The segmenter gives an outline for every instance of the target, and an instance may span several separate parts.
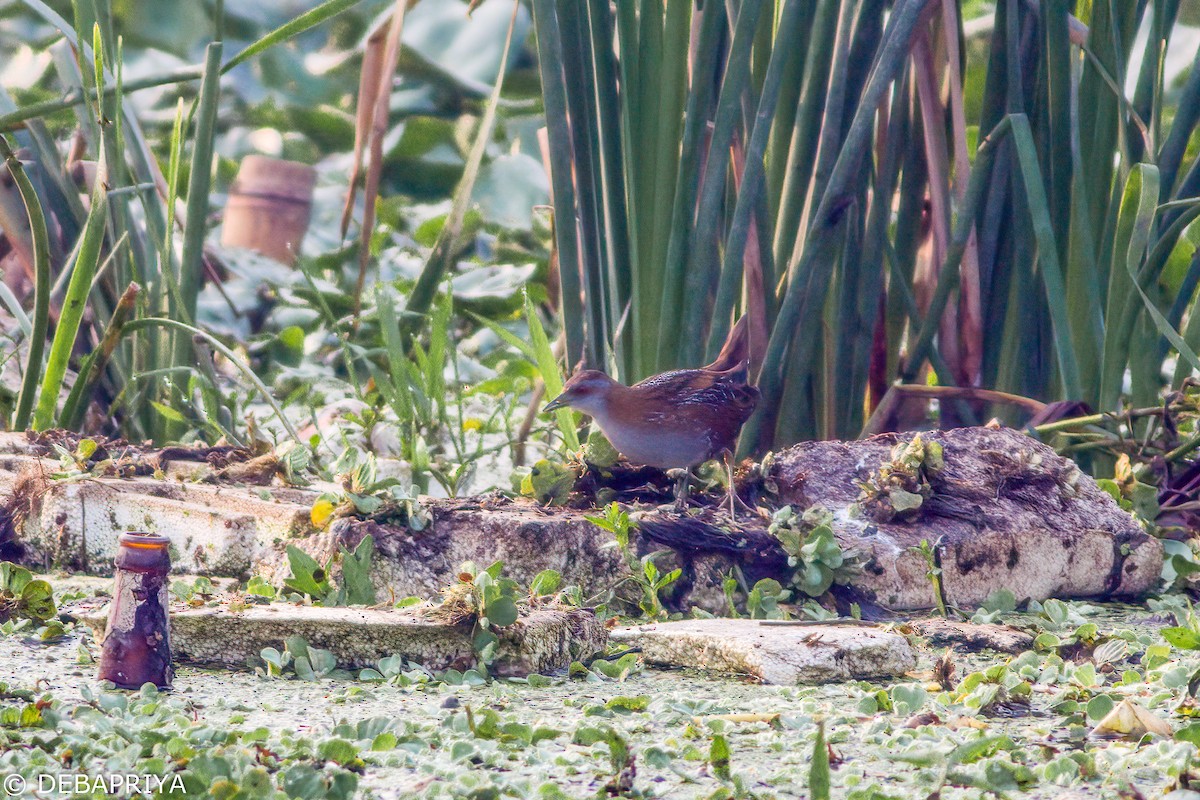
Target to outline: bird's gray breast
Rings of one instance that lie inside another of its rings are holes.
[[[683,435],[664,426],[649,426],[632,429],[625,426],[612,426],[612,431],[601,421],[597,420],[606,436],[618,451],[633,463],[665,469],[692,467],[706,460],[711,446],[706,435],[698,431],[693,435]]]

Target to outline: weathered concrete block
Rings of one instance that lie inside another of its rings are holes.
[[[946,601],[959,607],[976,607],[998,588],[1010,589],[1018,600],[1142,595],[1156,586],[1162,571],[1162,544],[1144,532],[1093,480],[1047,446],[1015,430],[978,427],[923,433],[923,437],[943,445],[945,466],[933,488],[933,498],[915,521],[882,523],[850,513],[861,491],[858,485],[888,459],[894,446],[914,434],[884,434],[862,442],[805,442],[778,453],[772,475],[779,487],[779,502],[805,508],[819,504],[835,512],[835,533],[843,548],[859,550],[869,555],[864,573],[855,586],[886,607],[897,609],[932,608],[935,600],[924,557],[915,548],[925,539],[938,550]]]
[[[312,532],[308,503],[297,503],[293,497],[278,497],[270,491],[202,483],[188,483],[150,478],[47,481],[37,486],[25,484],[29,495],[20,540],[29,560],[75,569],[105,571],[111,568],[119,534],[133,529],[159,533],[171,539],[172,564],[175,571],[232,576],[252,574],[254,567],[279,541]]]
[[[453,581],[461,563],[504,561],[506,574],[525,584],[544,568],[556,570],[592,602],[601,602],[629,573],[609,534],[586,520],[583,513],[493,497],[426,501],[434,522],[423,531],[353,519],[337,520],[327,531],[314,531],[308,515],[318,491],[142,477],[54,481],[49,476],[58,466],[24,437],[0,437],[0,492],[8,485],[16,536],[31,562],[97,570],[109,568],[120,531],[145,528],[171,537],[176,570],[218,576],[243,576],[256,571],[277,582],[288,575],[285,547],[296,544],[324,563],[342,545],[352,548],[368,534],[377,542],[373,578],[382,595],[431,597]],[[833,512],[835,534],[843,548],[863,554],[864,570],[854,583],[856,598],[900,611],[936,606],[925,556],[916,549],[923,540],[932,544],[940,564],[945,601],[964,608],[976,607],[998,588],[1009,588],[1018,600],[1140,595],[1154,588],[1161,572],[1162,548],[1084,474],[1043,444],[1010,429],[968,428],[922,434],[944,447],[944,465],[929,497],[913,521],[876,522],[855,512],[861,484],[889,458],[894,445],[913,436],[889,434],[858,442],[806,442],[776,454],[769,477],[778,490],[771,505],[822,506]],[[732,534],[717,530],[720,547],[698,547],[687,529],[690,517],[670,542],[680,553],[662,558],[661,569],[686,568],[670,602],[723,614],[726,604],[721,581],[737,567],[749,578],[769,576],[784,579],[786,557],[762,520]],[[648,517],[635,545],[638,556],[664,548],[663,540],[652,537]],[[204,471],[203,465],[185,461],[180,470]]]
[[[232,612],[224,606],[171,609],[171,645],[174,658],[181,663],[240,667],[256,659],[267,646],[281,649],[287,637],[302,636],[310,646],[332,651],[340,667],[356,669],[374,665],[382,657],[398,655],[432,670],[469,669],[477,663],[469,627],[430,622],[417,611],[362,608],[300,606],[276,603]],[[565,670],[572,661],[590,658],[606,647],[607,631],[591,611],[537,609],[501,631],[492,673],[505,678]],[[81,617],[100,636],[106,627],[107,606]]]
[[[868,626],[829,624],[771,624],[755,620],[706,619],[662,623],[617,629],[609,637],[615,643],[641,648],[642,656],[648,664],[669,667],[685,667],[751,676],[765,683],[787,685],[824,683],[902,675],[916,666],[916,652],[904,636]]]
[[[110,571],[120,533],[131,530],[149,530],[171,538],[173,570],[218,576],[246,576],[280,540],[315,533],[308,513],[317,492],[279,486],[247,487],[213,479],[217,472],[206,462],[180,457],[168,458],[168,451],[145,449],[121,443],[104,445],[118,475],[57,478],[63,469],[48,441],[62,438],[65,449],[74,448],[72,436],[51,434],[0,433],[0,496],[3,500],[4,525],[0,529],[0,549],[35,566],[104,572]],[[175,447],[174,454],[206,453]]]
[[[494,500],[471,499],[430,502],[427,506],[433,517],[432,525],[419,532],[402,526],[350,519],[337,520],[328,531],[295,543],[323,564],[341,545],[352,551],[367,534],[373,537],[376,552],[372,576],[381,595],[432,597],[455,581],[460,565],[469,560],[484,568],[498,560],[504,562],[504,574],[525,586],[543,569],[559,571],[565,585],[582,586],[585,595],[603,591],[629,574],[610,534],[585,519],[584,514],[560,509],[545,510],[525,501],[514,503],[501,498]],[[260,571],[270,580],[286,578],[290,570],[282,547],[263,561]]]

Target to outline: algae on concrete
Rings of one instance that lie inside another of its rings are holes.
[[[473,647],[471,626],[431,622],[417,609],[388,609],[353,607],[327,607],[272,603],[231,610],[226,604],[194,608],[178,605],[170,611],[172,656],[181,663],[237,667],[256,662],[264,648],[281,646],[289,637],[300,636],[310,646],[330,651],[341,668],[355,669],[373,665],[384,657],[398,655],[431,671],[466,670],[475,666],[478,657]],[[521,617],[515,624],[499,629],[500,639],[490,671],[495,675],[509,677],[565,671],[573,661],[587,660],[604,650],[608,633],[591,610],[539,608]],[[106,624],[106,609],[100,608],[80,616],[101,638]]]

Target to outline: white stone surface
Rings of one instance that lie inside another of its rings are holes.
[[[308,505],[261,496],[258,489],[199,483],[185,483],[143,478],[64,481],[47,481],[36,493],[22,531],[22,543],[42,559],[80,569],[105,569],[116,553],[118,536],[124,531],[143,530],[163,535],[171,540],[171,558],[174,571],[227,575],[247,574],[279,541],[312,533]]]
[[[765,683],[785,685],[824,683],[902,675],[916,666],[916,651],[904,636],[877,627],[845,624],[771,624],[756,620],[734,619],[704,619],[668,622],[617,629],[609,633],[612,643],[640,648],[646,663],[659,666],[696,668],[753,677]]]
[[[286,638],[301,635],[309,646],[331,651],[341,668],[360,668],[374,665],[382,657],[398,655],[433,670],[473,668],[477,658],[472,646],[472,626],[438,623],[423,619],[419,611],[352,607],[320,607],[273,603],[234,611],[224,606],[172,609],[170,618],[172,655],[180,662],[238,667],[257,662],[263,648],[283,649]],[[605,648],[606,630],[589,610],[537,609],[500,631],[500,640],[492,673],[508,677],[565,670],[572,661],[588,659]],[[107,605],[81,616],[101,637],[107,621]]]

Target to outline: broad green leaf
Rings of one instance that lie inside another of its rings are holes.
[[[530,593],[536,596],[547,596],[552,594],[558,590],[562,582],[562,576],[556,571],[548,569],[542,571],[537,574],[531,583],[530,588]]]
[[[515,623],[519,616],[517,607],[511,597],[501,596],[486,605],[485,612],[489,623],[498,627],[504,627]]]
[[[342,556],[342,579],[346,605],[374,605],[376,601],[376,593],[371,574],[372,559],[375,551],[373,537],[368,534],[351,553],[343,546],[339,546]]]
[[[1162,634],[1164,639],[1174,646],[1182,650],[1200,650],[1200,632],[1194,629],[1187,627],[1171,627],[1163,629]]]
[[[39,579],[29,581],[21,590],[19,605],[20,613],[24,616],[37,621],[46,621],[55,615],[57,611],[53,598],[53,589],[47,581]]]
[[[322,596],[327,593],[330,587],[327,571],[318,562],[305,552],[294,546],[288,546],[286,551],[292,576],[284,580],[284,585],[293,591],[316,598]]]
[[[5,590],[15,595],[19,594],[33,579],[32,573],[26,568],[11,562],[0,562],[0,590]]]

